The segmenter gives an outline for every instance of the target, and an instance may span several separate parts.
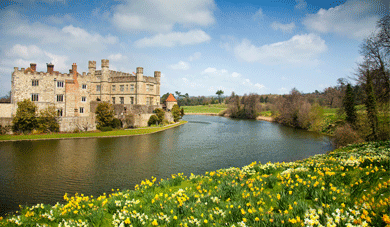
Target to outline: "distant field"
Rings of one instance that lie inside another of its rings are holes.
[[[227,107],[225,104],[209,104],[211,105],[207,105],[189,106],[182,106],[184,109],[184,113],[216,113],[216,114],[228,108]]]

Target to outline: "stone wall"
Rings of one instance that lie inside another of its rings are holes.
[[[12,118],[8,118],[0,117],[0,125],[4,127],[5,126],[12,125]]]
[[[14,110],[14,106],[13,104],[9,104],[1,103],[0,106],[0,118],[11,118],[12,116],[12,114]],[[16,110],[15,111],[16,113]]]
[[[83,131],[91,131],[96,130],[96,127],[95,118],[94,114],[90,114],[92,115],[88,117],[65,117],[59,118],[60,131],[65,132],[72,132],[76,130]]]

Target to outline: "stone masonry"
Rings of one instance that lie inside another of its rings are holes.
[[[12,74],[11,87],[11,104],[0,104],[1,117],[6,118],[11,118],[16,114],[17,106],[17,102],[29,99],[35,102],[39,110],[54,105],[57,109],[61,131],[71,131],[76,129],[83,130],[96,130],[95,121],[94,107],[91,111],[91,105],[94,106],[95,101],[107,101],[126,110],[134,109],[133,106],[149,106],[154,108],[144,108],[144,111],[136,114],[151,114],[155,108],[161,108],[160,101],[160,82],[161,72],[155,70],[154,77],[143,76],[143,67],[137,67],[135,75],[111,70],[109,70],[109,60],[101,59],[101,70],[96,70],[96,61],[89,61],[88,65],[89,73],[78,73],[76,63],[74,63],[68,73],[61,73],[54,70],[54,65],[50,63],[47,66],[47,72],[36,72],[36,63],[31,63],[28,69],[15,67]],[[122,113],[116,113],[117,116]]]

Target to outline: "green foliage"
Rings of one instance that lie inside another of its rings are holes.
[[[183,106],[180,111],[181,118],[182,117],[185,115]]]
[[[165,101],[168,97],[170,93],[169,92],[165,94],[161,97],[160,102],[160,103],[164,103]]]
[[[12,124],[13,122],[12,130],[15,132],[21,132],[26,133],[30,132],[37,127],[37,123],[38,123],[36,115],[37,107],[33,102],[28,99],[23,100],[17,103],[18,107],[15,117],[13,119]]]
[[[155,111],[156,115],[158,119],[157,125],[158,124],[159,124],[163,122],[165,117],[165,112],[164,110],[160,108],[156,108]]]
[[[116,118],[114,118],[112,122],[112,127],[118,129],[122,127],[122,121],[120,119]]]
[[[176,104],[172,107],[172,110],[171,111],[175,122],[178,122],[181,117],[181,114],[179,106]]]
[[[55,106],[50,106],[45,109],[40,111],[40,113],[38,119],[38,130],[41,132],[47,133],[48,132],[59,132],[59,124],[57,120],[57,114]]]
[[[96,116],[97,124],[97,128],[99,129],[102,127],[111,126],[114,118],[114,111],[111,104],[107,102],[102,102],[98,104],[98,105],[95,112]]]
[[[0,135],[2,135],[6,134],[11,130],[11,126],[4,126],[0,125]]]
[[[355,124],[356,120],[356,115],[355,102],[353,90],[350,84],[347,84],[347,85],[344,98],[343,101],[343,107],[347,116],[346,117],[346,121],[353,126]]]
[[[134,116],[133,114],[129,113],[126,115],[125,116],[125,120],[124,120],[126,124],[127,129],[128,128],[133,126],[135,121]]]
[[[224,93],[224,91],[220,90],[219,90],[215,93],[218,95],[219,103],[221,103],[221,97]]]
[[[152,115],[152,117],[151,115],[148,121],[148,126],[154,125],[158,125],[158,117],[156,115]]]
[[[370,123],[371,129],[371,133],[367,139],[372,140],[376,140],[377,138],[378,119],[377,115],[377,111],[376,100],[373,87],[372,78],[370,74],[369,70],[367,70],[366,81],[366,87],[365,91],[367,97],[365,103],[367,114],[368,120]]]
[[[114,129],[110,126],[102,126],[104,127],[100,127],[100,129],[102,132],[111,131]]]

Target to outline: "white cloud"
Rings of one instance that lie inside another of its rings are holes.
[[[26,59],[31,59],[38,56],[42,54],[42,50],[38,47],[34,45],[27,46],[19,45],[21,44],[16,44],[5,54],[10,57],[18,57]]]
[[[120,61],[127,60],[127,57],[121,54],[122,53],[118,53],[116,54],[112,54],[108,56],[108,59],[114,61]]]
[[[182,61],[180,61],[176,64],[170,65],[169,67],[175,70],[188,70],[190,67],[189,63]]]
[[[35,45],[25,46],[20,44],[16,44],[6,52],[6,56],[10,57],[10,60],[3,62],[3,64],[9,66],[10,68],[15,67],[25,68],[29,67],[32,62],[36,63],[38,68],[41,70],[45,70],[46,64],[50,62],[53,63],[56,71],[65,72],[72,66],[66,62],[68,62],[68,56],[54,54],[41,49]]]
[[[300,63],[313,62],[318,55],[326,51],[327,47],[324,40],[323,40],[318,36],[314,34],[305,34],[301,35],[295,35],[290,39],[286,41],[271,44],[258,47],[252,44],[249,40],[245,39],[239,44],[234,48],[234,52],[237,58],[249,62],[258,62],[266,64],[273,64]]]
[[[194,61],[200,58],[201,57],[201,53],[199,52],[195,52],[194,54],[189,57],[189,61]]]
[[[0,23],[4,29],[2,30],[5,34],[20,38],[33,39],[44,45],[55,44],[63,49],[74,50],[76,49],[84,51],[91,51],[96,52],[104,50],[109,45],[115,44],[119,41],[117,37],[110,35],[103,36],[97,33],[91,33],[79,27],[76,27],[72,25],[65,26],[61,29],[38,22],[32,23],[25,19],[17,12],[13,11],[9,11],[4,14],[4,17],[8,20],[2,20]]]
[[[259,19],[263,19],[264,15],[262,8],[259,8],[258,12],[257,10],[256,12],[253,16],[254,21],[255,20]]]
[[[375,30],[376,23],[380,17],[376,13],[382,11],[379,9],[385,10],[384,5],[380,5],[380,1],[349,0],[341,5],[327,9],[321,9],[315,14],[310,14],[304,18],[303,23],[310,30],[322,33],[334,33],[356,39],[361,40],[359,39],[365,38]]]
[[[184,26],[190,26],[194,25],[203,26],[208,26],[214,23],[215,19],[213,13],[215,6],[214,0],[124,0],[123,3],[114,8],[113,16],[111,22],[119,29],[127,31],[140,31],[163,32],[170,32],[176,24]]]
[[[163,47],[173,47],[178,45],[180,46],[189,45],[193,45],[209,41],[211,38],[207,33],[201,30],[191,30],[188,32],[174,32],[166,34],[158,34],[150,38],[145,38],[135,41],[135,46],[139,48],[148,47],[162,46]]]
[[[295,4],[295,8],[301,10],[306,9],[307,5],[308,4],[304,1],[306,0],[295,0],[297,4],[296,6]]]
[[[236,72],[233,72],[232,75],[232,77],[238,77],[242,75]]]
[[[205,69],[202,73],[203,74],[209,73],[213,73],[217,72],[217,69],[215,68],[209,67]]]
[[[280,30],[284,32],[291,33],[295,28],[296,27],[294,22],[293,22],[289,24],[283,24],[279,22],[276,22],[276,21],[271,24],[272,29],[276,30]]]

